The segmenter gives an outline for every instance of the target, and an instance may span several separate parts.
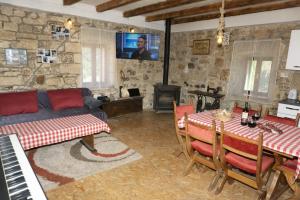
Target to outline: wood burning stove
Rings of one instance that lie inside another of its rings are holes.
[[[180,86],[170,85],[168,85],[169,62],[170,48],[170,42],[171,24],[171,20],[167,18],[165,28],[165,43],[164,56],[163,77],[163,84],[158,84],[154,85],[153,109],[156,111],[173,111],[173,101],[176,101],[177,105],[179,105],[180,97]]]
[[[154,97],[153,108],[156,112],[159,111],[172,111],[173,109],[173,101],[176,101],[177,104],[179,104],[180,98],[180,86],[170,85],[157,84],[155,85],[154,86]]]

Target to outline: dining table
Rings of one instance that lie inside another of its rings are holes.
[[[293,183],[288,183],[289,185],[294,183],[296,179],[300,177],[300,128],[293,126],[275,122],[269,121],[262,118],[255,122],[263,125],[268,123],[279,129],[281,133],[270,132],[262,129],[257,126],[252,128],[246,125],[246,126],[241,125],[241,114],[233,113],[228,121],[224,122],[224,130],[231,132],[240,136],[245,137],[251,139],[257,139],[260,132],[264,133],[263,134],[263,149],[278,155],[285,156],[291,158],[296,158],[298,161]],[[216,129],[219,134],[221,130],[221,122],[216,116],[217,110],[210,110],[212,111],[207,111],[191,114],[187,116],[187,120],[194,123],[207,126],[211,126],[214,119],[216,122]],[[184,117],[178,121],[179,128],[185,128],[185,121]],[[271,198],[272,194],[269,192],[275,192],[273,188],[267,190],[268,192],[267,197]],[[276,183],[272,183],[271,186],[272,187],[278,184]]]

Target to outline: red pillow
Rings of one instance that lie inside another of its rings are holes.
[[[82,89],[78,88],[73,88],[75,89],[65,89],[53,90],[47,91],[48,96],[53,110],[57,111],[60,110],[68,108],[74,108],[83,107],[84,105],[84,103],[82,95]]]
[[[0,93],[0,115],[9,115],[25,113],[31,113],[38,112],[38,106],[37,91],[28,91],[24,92],[18,92]]]

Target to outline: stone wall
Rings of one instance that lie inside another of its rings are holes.
[[[0,91],[6,91],[36,89],[50,89],[76,87],[80,86],[81,55],[80,34],[80,26],[89,26],[107,30],[120,31],[127,32],[130,27],[126,25],[113,23],[73,16],[69,16],[7,5],[5,4],[0,4]],[[157,33],[161,33],[161,48],[159,61],[145,61],[117,59],[116,74],[118,81],[114,89],[98,90],[93,91],[96,95],[104,94],[114,98],[119,96],[119,84],[128,87],[139,87],[144,97],[144,108],[151,108],[153,96],[153,85],[158,82],[162,82],[162,71],[163,36],[162,32],[139,27],[135,27],[137,32]],[[16,66],[6,64],[5,55],[5,48],[22,48],[27,49],[28,61],[28,65]],[[71,36],[69,40],[59,39],[53,39],[51,33],[51,24],[63,25],[68,18],[71,18],[74,24],[71,30]],[[57,49],[58,54],[58,58],[54,64],[41,64],[37,63],[36,55],[38,48],[49,49]],[[126,78],[124,82],[120,82],[119,71],[123,70]],[[43,84],[37,80],[44,80]]]
[[[83,18],[75,16],[68,16],[12,6],[0,3],[0,91],[6,91],[30,89],[47,89],[80,87],[81,54],[80,35],[80,26],[87,26],[95,27],[107,30],[122,31],[127,32],[130,27],[126,25]],[[188,90],[206,88],[207,84],[211,87],[221,86],[224,94],[227,89],[227,85],[230,73],[230,64],[233,45],[233,41],[238,40],[251,40],[268,39],[272,38],[276,39],[280,38],[282,41],[283,52],[280,56],[281,60],[277,75],[276,86],[276,99],[271,106],[275,109],[277,101],[286,97],[290,88],[297,88],[300,92],[300,72],[285,70],[285,66],[290,34],[291,30],[300,28],[300,20],[299,22],[228,28],[225,30],[231,33],[230,45],[223,48],[218,48],[215,42],[215,38],[216,30],[210,30],[176,33],[172,33],[171,39],[170,72],[169,83],[182,86],[181,101],[184,102],[189,98]],[[164,36],[162,32],[139,27],[135,27],[138,32],[160,33],[161,39],[160,57],[159,61],[144,61],[120,59],[116,59],[117,67],[116,71],[117,81],[115,88],[104,90],[95,90],[94,93],[98,95],[103,94],[116,98],[119,94],[119,85],[129,88],[134,87],[140,88],[141,92],[144,96],[144,108],[148,109],[152,108],[153,94],[153,85],[162,81],[163,53]],[[28,59],[28,64],[23,66],[18,66],[6,65],[4,48],[23,48],[27,49]],[[68,40],[61,40],[53,39],[51,35],[51,23],[62,25],[68,17],[72,19],[74,26],[71,31],[71,38]],[[58,49],[58,58],[56,62],[52,64],[38,64],[36,58],[37,48],[54,49]],[[210,51],[209,55],[192,55],[192,50],[193,40],[199,40],[201,39],[210,39]],[[125,79],[121,82],[119,74],[121,70],[125,73]],[[44,77],[44,83],[37,84],[37,79],[41,81]]]
[[[170,82],[173,84],[181,85],[182,87],[181,101],[184,102],[189,98],[188,90],[199,89],[205,89],[208,85],[211,87],[222,87],[222,92],[226,94],[228,84],[229,80],[231,59],[234,41],[247,40],[280,39],[283,50],[280,56],[280,60],[276,83],[276,98],[272,104],[266,106],[273,108],[273,111],[276,110],[278,100],[286,98],[288,91],[292,88],[297,88],[300,93],[300,72],[285,70],[288,49],[291,30],[300,29],[300,21],[297,22],[285,23],[261,25],[242,27],[226,28],[226,32],[231,32],[230,44],[222,48],[217,47],[215,36],[216,34],[216,30],[210,30],[187,32],[173,33],[172,36],[171,47]],[[210,51],[209,55],[192,55],[192,50],[193,40],[200,40],[202,39],[210,39]]]

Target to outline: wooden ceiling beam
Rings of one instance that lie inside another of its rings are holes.
[[[242,9],[225,10],[225,17],[235,16],[249,14],[261,12],[276,10],[289,8],[296,7],[300,7],[300,1],[298,0],[288,0],[290,1],[285,1],[269,4],[262,5],[258,6],[251,6],[240,8]],[[172,20],[172,24],[179,24],[205,20],[216,19],[220,17],[220,13],[216,12],[217,13],[211,13],[209,14],[196,16],[183,18],[174,19]]]
[[[141,1],[139,0],[110,0],[106,2],[98,5],[96,6],[96,10],[97,12],[101,12],[113,9],[119,7],[129,4],[134,3],[138,1]]]
[[[71,5],[76,3],[82,0],[63,0],[63,5]]]
[[[166,1],[148,5],[147,6],[139,7],[135,9],[129,10],[124,12],[123,15],[125,17],[131,17],[139,15],[141,15],[149,13],[154,12],[165,9],[172,8],[183,5],[203,1],[205,0],[172,0],[170,1]]]
[[[181,11],[177,11],[166,13],[149,16],[146,17],[146,21],[149,22],[175,18],[189,16],[202,14],[212,12],[218,12],[220,7],[221,7],[222,2],[217,2],[219,3],[214,3],[206,5],[199,7],[192,8],[180,10]],[[225,9],[231,9],[252,5],[265,3],[272,2],[281,1],[279,0],[225,0]]]

